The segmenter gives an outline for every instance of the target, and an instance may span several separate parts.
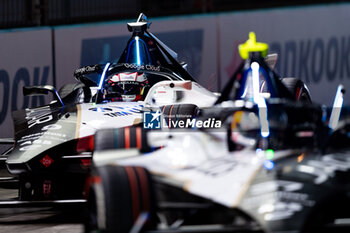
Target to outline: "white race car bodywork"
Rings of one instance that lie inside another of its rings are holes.
[[[202,87],[198,83],[189,81],[163,81],[154,85],[150,90],[148,94],[145,99],[145,103],[151,105],[155,103],[159,105],[178,104],[195,104],[200,108],[212,106],[215,102],[217,98],[215,94]]]
[[[111,102],[98,104],[90,103],[85,103],[78,106],[78,121],[80,121],[77,125],[77,138],[92,135],[99,129],[112,128],[120,128],[134,125],[143,121],[142,111],[147,110],[154,109],[160,106],[175,104],[192,104],[196,105],[200,108],[212,106],[216,100],[217,96],[204,88],[197,83],[189,81],[161,81],[163,82],[156,83],[149,91],[144,101],[132,102]]]
[[[175,81],[162,81],[154,84],[143,101],[133,102],[118,102],[84,103],[68,106],[64,117],[58,117],[66,106],[52,110],[49,105],[34,109],[26,109],[22,117],[16,120],[20,122],[24,120],[24,124],[28,125],[27,132],[20,133],[17,138],[18,150],[9,157],[6,162],[10,164],[26,163],[35,157],[39,154],[43,153],[53,147],[58,146],[68,141],[94,135],[97,130],[108,128],[120,128],[127,127],[142,123],[143,115],[143,111],[159,111],[161,106],[183,104],[196,104],[199,108],[211,106],[216,100],[217,96],[201,87],[196,83],[189,81]],[[97,87],[91,88],[92,96],[96,95]]]
[[[93,158],[96,165],[99,166],[106,164],[115,164],[125,166],[140,166],[145,167],[157,177],[162,179],[167,183],[174,185],[183,189],[190,193],[209,199],[215,202],[231,208],[238,206],[251,182],[261,168],[262,170],[266,157],[264,151],[243,150],[238,152],[229,152],[226,137],[226,132],[221,132],[207,133],[196,131],[192,132],[164,132],[163,135],[156,133],[149,133],[149,142],[155,142],[154,146],[165,141],[169,138],[167,134],[171,134],[172,138],[167,140],[167,145],[162,149],[142,156],[137,150],[126,150],[100,151],[95,153]],[[280,151],[275,153],[275,158],[287,156],[294,152],[290,150],[286,151]],[[163,136],[164,140],[160,140]]]
[[[77,125],[78,129],[76,133],[77,133],[77,138],[84,137],[94,134],[96,130],[108,128],[120,128],[130,126],[142,122],[142,111],[144,106],[144,102],[110,102],[102,104],[97,104],[85,103],[78,106],[78,120]]]

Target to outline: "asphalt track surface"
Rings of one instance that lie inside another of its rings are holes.
[[[82,223],[84,218],[83,208],[78,208],[75,206],[74,208],[70,207],[71,208],[62,207],[58,209],[49,207],[35,208],[0,208],[0,233],[80,233],[84,232]],[[0,188],[0,200],[7,200],[15,198],[18,196],[18,189],[4,189]],[[0,169],[0,177],[8,177],[9,175],[2,166]]]
[[[67,209],[64,208],[56,209],[49,207],[43,207],[41,208],[0,208],[0,233],[79,233],[83,232],[83,212],[81,208]],[[7,198],[11,198],[17,195],[17,190],[8,190],[0,189],[0,195],[1,199]]]

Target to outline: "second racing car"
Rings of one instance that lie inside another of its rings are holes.
[[[267,46],[255,42],[255,36],[251,33],[250,40],[240,48],[244,61],[222,93],[214,106],[203,110],[197,120],[216,119],[223,123],[221,129],[183,129],[179,131],[147,132],[147,138],[153,147],[159,147],[166,140],[166,146],[161,150],[145,153],[136,148],[112,150],[98,150],[94,151],[92,179],[88,202],[89,212],[85,228],[87,232],[282,232],[348,232],[350,182],[349,177],[350,168],[349,151],[349,126],[348,109],[342,107],[344,89],[339,87],[333,108],[328,110],[319,105],[310,103],[308,93],[291,92],[262,59],[266,54]],[[296,101],[300,95],[304,96],[304,101]]]

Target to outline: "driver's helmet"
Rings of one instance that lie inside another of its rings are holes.
[[[147,78],[145,74],[141,72],[135,72],[133,73],[127,72],[121,73],[112,75],[107,81],[105,87],[105,98],[112,101],[123,101],[127,102],[143,100],[143,98],[147,92],[148,87],[149,87]]]

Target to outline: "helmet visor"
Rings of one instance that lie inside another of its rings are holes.
[[[141,90],[141,84],[138,82],[127,81],[123,82],[115,82],[110,85],[107,90],[107,93],[110,94],[129,95],[136,95],[140,94]]]

